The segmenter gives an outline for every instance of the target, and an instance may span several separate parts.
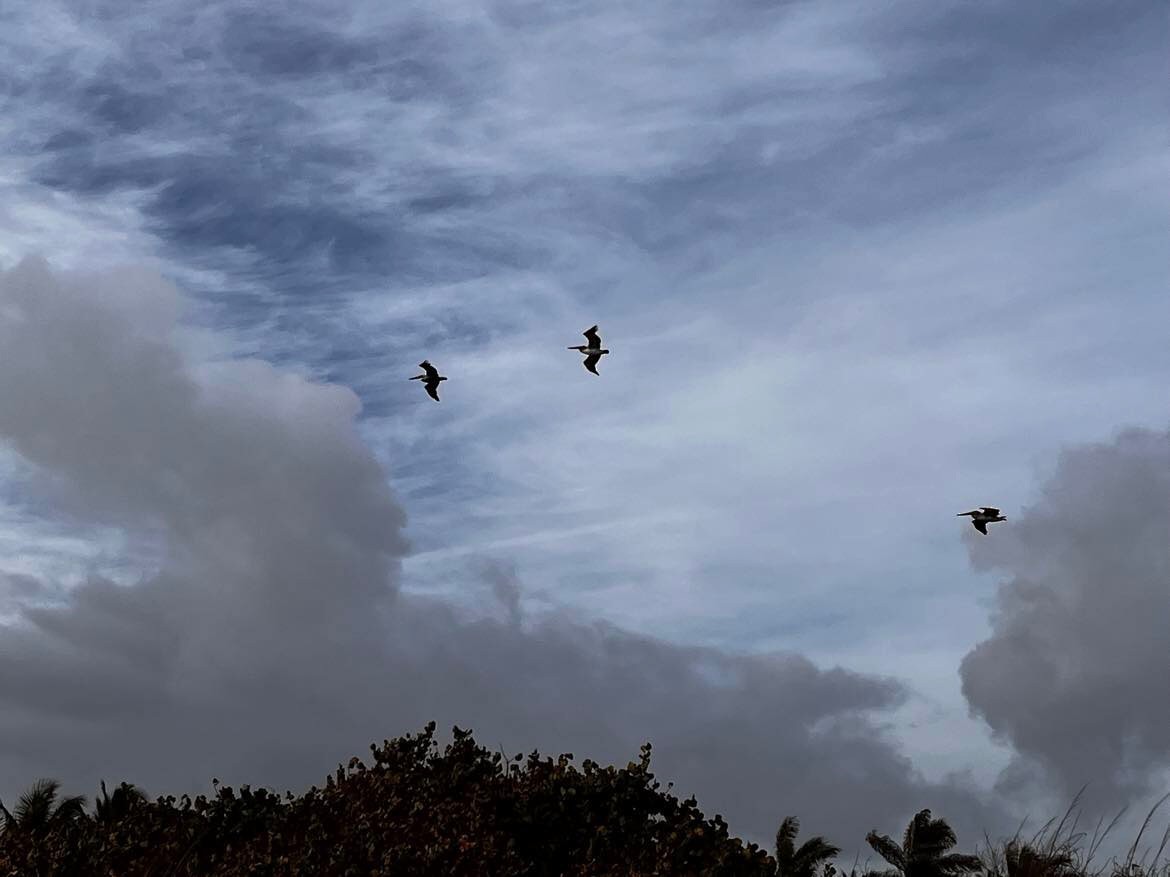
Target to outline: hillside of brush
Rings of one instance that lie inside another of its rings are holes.
[[[549,875],[782,875],[786,877],[839,877],[833,860],[840,851],[818,835],[797,845],[798,821],[787,817],[779,827],[774,854],[732,836],[721,816],[705,817],[694,798],[680,800],[650,772],[651,745],[625,767],[602,766],[588,759],[576,766],[572,756],[509,755],[477,745],[471,733],[455,727],[451,744],[439,747],[433,722],[420,733],[372,745],[369,759],[354,758],[302,795],[231,786],[213,780],[214,795],[149,798],[129,783],[102,789],[91,810],[83,798],[61,796],[54,781],[39,781],[10,807],[0,804],[0,876],[61,875],[131,877],[154,875]],[[1079,835],[1057,827],[1023,842],[1019,838],[986,847],[979,856],[952,851],[958,841],[945,821],[924,810],[914,817],[900,841],[871,832],[866,841],[889,867],[885,872],[850,872],[850,877],[953,877],[969,874],[1009,877],[1170,877],[1159,848],[1150,861],[1113,861],[1094,868]]]

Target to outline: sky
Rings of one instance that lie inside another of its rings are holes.
[[[371,742],[438,722],[471,727],[488,743],[625,762],[650,738],[658,771],[746,836],[766,841],[784,814],[848,847],[873,826],[891,834],[923,805],[975,832],[1054,812],[1086,782],[1091,807],[1137,806],[1170,785],[1165,631],[1170,620],[1170,297],[1166,6],[1156,2],[647,3],[300,2],[285,4],[13,0],[0,16],[0,799],[46,774],[85,794],[102,776],[138,780],[149,792],[204,788],[213,775],[286,787],[309,783]],[[593,377],[567,349],[595,322],[610,353]],[[425,357],[448,375],[437,406],[409,378]],[[987,503],[1008,515],[983,538],[955,513]]]

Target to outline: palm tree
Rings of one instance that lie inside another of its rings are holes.
[[[865,836],[869,845],[891,865],[892,869],[880,873],[882,877],[956,877],[979,870],[982,864],[977,856],[953,853],[944,854],[957,843],[956,834],[943,819],[932,819],[930,809],[924,809],[915,815],[907,827],[900,847],[890,838],[871,831]]]
[[[100,822],[108,822],[123,817],[131,810],[138,805],[146,802],[146,795],[134,784],[123,782],[117,787],[111,796],[107,791],[104,780],[100,782],[101,796],[95,800],[95,819]]]
[[[23,833],[38,834],[53,828],[74,823],[85,817],[85,799],[81,796],[58,798],[59,782],[49,779],[42,779],[33,784],[19,799],[14,810],[10,811],[0,802],[0,829],[5,833]]]
[[[841,849],[830,844],[821,836],[814,837],[804,842],[798,849],[794,844],[799,830],[799,819],[790,816],[783,819],[776,836],[776,850],[775,855],[777,864],[776,873],[779,877],[815,877],[819,866],[839,853]]]

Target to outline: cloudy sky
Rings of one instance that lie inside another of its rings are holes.
[[[1164,678],[1170,663],[1170,297],[1166,7],[1159,2],[714,2],[295,2],[282,7],[238,2],[12,0],[0,12],[0,799],[45,774],[87,793],[100,776],[135,779],[152,791],[204,787],[211,776],[296,787],[375,740],[437,721],[474,727],[486,742],[626,761],[651,738],[659,771],[758,840],[790,811],[845,845],[926,805],[968,827],[993,827],[1065,799],[1087,781],[1101,808],[1139,801],[1165,786],[1170,729]],[[594,378],[566,348],[596,322],[611,352]],[[425,356],[450,376],[437,406],[407,379]],[[987,503],[1009,518],[984,539],[954,513]]]

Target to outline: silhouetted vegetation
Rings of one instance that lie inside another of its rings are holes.
[[[453,742],[440,752],[432,723],[420,734],[372,746],[372,764],[354,758],[324,782],[300,796],[215,784],[214,796],[149,799],[125,783],[99,799],[94,816],[86,814],[77,798],[55,802],[56,784],[35,787],[6,820],[0,839],[0,874],[174,875],[329,875],[684,874],[773,875],[775,863],[767,853],[730,835],[722,818],[706,819],[693,798],[681,801],[659,786],[649,769],[650,745],[626,768],[604,767],[588,759],[577,768],[566,754],[556,759],[517,755],[511,760],[477,745],[469,732],[455,729]]]
[[[989,842],[981,856],[982,869],[988,877],[1170,877],[1170,862],[1162,859],[1170,838],[1170,824],[1166,829],[1157,848],[1145,851],[1138,857],[1139,846],[1155,815],[1170,796],[1166,795],[1152,806],[1129,848],[1124,861],[1111,860],[1094,865],[1101,845],[1125,813],[1124,808],[1106,826],[1100,820],[1091,835],[1079,829],[1081,789],[1059,821],[1053,819],[1043,825],[1030,840],[1021,840],[1019,830],[1014,837],[997,845]]]
[[[982,864],[978,856],[946,852],[956,846],[957,840],[954,832],[945,820],[933,818],[929,809],[924,809],[915,815],[907,826],[900,846],[887,836],[879,835],[873,830],[865,837],[871,847],[892,866],[891,870],[880,872],[881,877],[956,877],[979,870]]]
[[[656,781],[649,769],[651,747],[645,744],[638,760],[620,768],[585,760],[578,768],[567,753],[554,760],[535,752],[510,758],[477,745],[469,731],[454,729],[453,741],[440,751],[431,722],[422,733],[371,746],[371,764],[356,758],[301,796],[225,786],[213,779],[213,796],[149,798],[134,786],[123,782],[110,793],[103,782],[91,814],[81,797],[61,797],[56,782],[40,780],[9,810],[0,803],[0,877],[66,875],[141,877],[160,875],[687,875],[771,875],[775,877],[839,877],[832,860],[841,850],[818,835],[797,846],[798,820],[786,817],[776,834],[775,857],[730,835],[722,817],[705,818],[693,797],[681,801]],[[997,847],[989,845],[982,857],[951,852],[957,840],[948,824],[924,809],[912,819],[900,844],[871,831],[866,840],[893,869],[849,877],[959,877],[979,870],[990,877],[1083,877],[1102,874],[1170,877],[1163,866],[1132,859],[1093,872],[1072,846],[1080,835],[1042,832],[1028,843],[1015,838]]]
[[[798,849],[794,844],[799,830],[799,820],[795,817],[789,816],[783,820],[777,832],[775,844],[776,877],[815,877],[819,869],[828,877],[828,872],[824,870],[829,861],[839,854],[840,850],[818,835],[804,842]]]

